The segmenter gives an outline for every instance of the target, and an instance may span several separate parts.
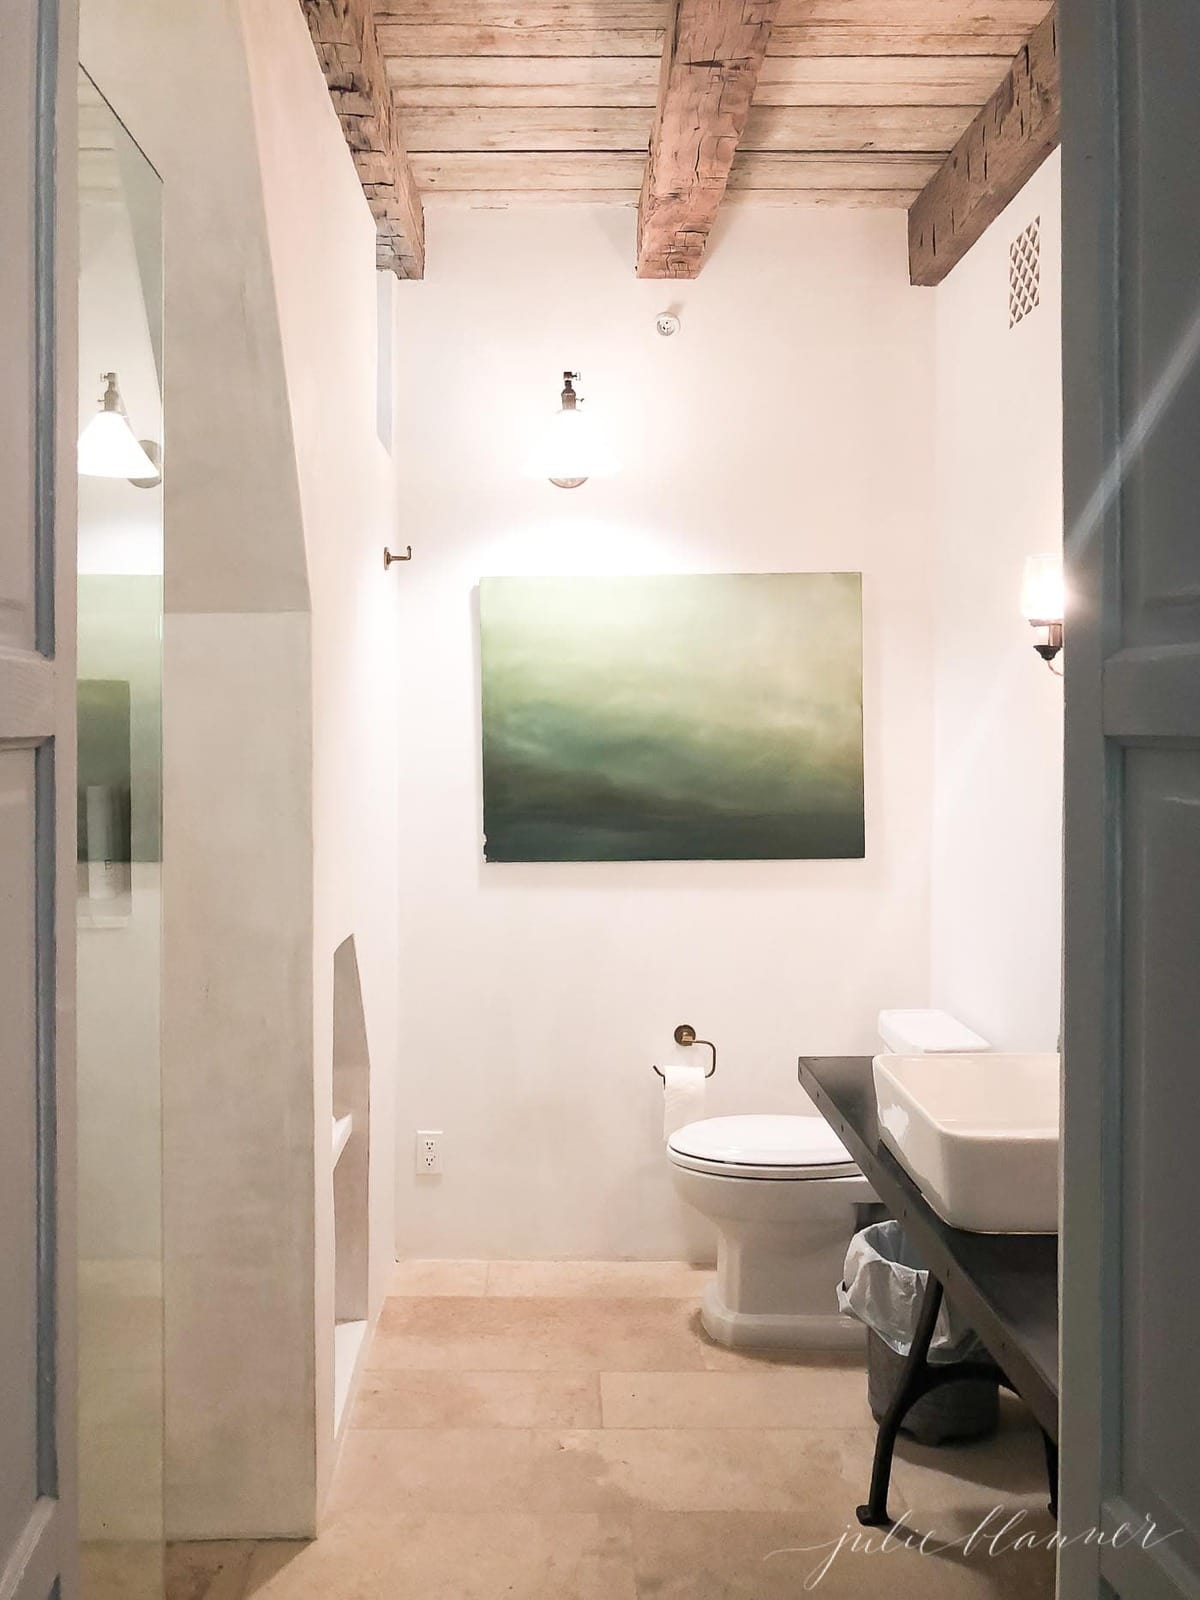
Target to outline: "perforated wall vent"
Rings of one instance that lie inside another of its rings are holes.
[[[1010,328],[1014,327],[1030,314],[1040,303],[1040,216],[1037,216],[1010,244],[1010,279],[1009,298]]]

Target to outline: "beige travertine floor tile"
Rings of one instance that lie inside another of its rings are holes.
[[[603,1423],[611,1428],[874,1428],[867,1401],[865,1373],[856,1365],[817,1362],[789,1367],[774,1365],[751,1371],[652,1373],[603,1373],[600,1377]]]
[[[635,1509],[787,1509],[820,1503],[833,1516],[857,1497],[871,1459],[869,1437],[841,1431],[739,1430],[538,1430],[464,1429],[424,1431],[418,1443],[409,1431],[355,1430],[346,1439],[330,1509],[336,1515],[357,1509],[380,1511],[396,1506],[425,1511],[629,1512]]]
[[[83,1544],[80,1551],[82,1600],[163,1600],[163,1545],[156,1543],[121,1543],[93,1542]]]
[[[438,1372],[369,1371],[363,1376],[350,1427],[404,1429],[483,1427],[598,1427],[601,1423],[599,1377],[592,1373],[526,1372]]]
[[[695,1333],[687,1301],[634,1299],[556,1299],[487,1297],[478,1299],[394,1298],[385,1305],[367,1361],[370,1369],[505,1371],[698,1370],[705,1364],[706,1351]]]
[[[802,1506],[821,1506],[832,1516],[856,1490],[862,1474],[863,1437],[841,1431],[663,1429],[606,1430],[535,1434],[530,1493],[538,1509],[681,1510],[785,1510]]]
[[[896,1452],[890,1508],[895,1516],[907,1511],[915,1525],[936,1520],[940,1530],[966,1534],[976,1526],[981,1516],[999,1505],[1027,1512],[1033,1521],[1050,1526],[1044,1510],[1048,1499],[1042,1438],[1030,1415],[1014,1400],[1002,1404],[1000,1430],[990,1438],[960,1445],[930,1448],[902,1439]]]
[[[686,1307],[688,1328],[695,1342],[701,1365],[710,1371],[763,1371],[809,1365],[816,1361],[831,1365],[844,1365],[865,1368],[866,1351],[865,1336],[860,1329],[852,1330],[853,1343],[847,1348],[836,1350],[780,1350],[732,1349],[715,1342],[704,1329],[698,1307]]]
[[[487,1293],[507,1297],[531,1296],[546,1298],[636,1298],[698,1300],[713,1275],[712,1270],[677,1262],[494,1262],[489,1265]]]
[[[255,1555],[245,1596],[249,1600],[440,1600],[635,1600],[629,1527],[618,1520],[592,1515],[417,1514],[393,1509],[375,1514],[353,1513],[336,1519],[318,1541],[309,1545],[262,1545]]]
[[[166,1585],[165,1600],[243,1600],[252,1560],[257,1547],[254,1541],[207,1541],[203,1542],[182,1542],[169,1545],[166,1552]]]
[[[328,1508],[331,1518],[358,1511],[380,1513],[401,1508],[407,1511],[469,1513],[531,1510],[532,1432],[518,1428],[426,1429],[418,1438],[408,1430],[351,1429],[344,1442]]]
[[[170,1600],[629,1600],[796,1600],[813,1568],[843,1536],[848,1543],[814,1592],[836,1600],[1050,1600],[1054,1558],[1046,1551],[964,1555],[960,1547],[925,1556],[902,1546],[881,1554],[882,1532],[859,1529],[853,1509],[866,1495],[874,1440],[860,1355],[750,1355],[717,1347],[699,1326],[689,1269],[640,1264],[504,1263],[480,1274],[481,1263],[410,1263],[397,1270],[405,1291],[386,1306],[336,1475],[327,1526],[316,1544],[260,1544],[250,1562],[243,1591],[173,1595]],[[1030,1512],[1033,1531],[1048,1535],[1040,1435],[1021,1408],[1009,1404],[996,1440],[942,1451],[901,1443],[890,1504],[910,1528],[945,1542],[965,1539],[995,1507]]]
[[[408,1260],[396,1263],[389,1293],[399,1296],[481,1296],[486,1292],[489,1264],[485,1261]]]
[[[921,1554],[915,1539],[910,1548],[900,1532],[885,1544],[884,1531],[861,1529],[850,1512],[848,1521],[814,1514],[811,1510],[785,1515],[756,1512],[636,1513],[633,1518],[635,1570],[639,1600],[795,1600],[807,1591],[827,1600],[1051,1600],[1054,1592],[1054,1557],[1044,1548],[992,1556],[978,1541],[968,1554],[960,1547],[944,1549],[950,1535]]]

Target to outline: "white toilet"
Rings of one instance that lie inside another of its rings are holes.
[[[832,1128],[815,1112],[805,1115],[750,1115],[714,1118],[691,1123],[671,1135],[666,1144],[673,1181],[679,1196],[712,1221],[718,1232],[717,1276],[703,1296],[702,1323],[713,1340],[730,1347],[835,1349],[862,1343],[862,1329],[838,1313],[836,1297],[847,1245],[855,1227],[855,1206],[877,1199]],[[886,1049],[895,1053],[912,1054],[987,1050],[987,1043],[943,1011],[881,1011],[877,1027]]]

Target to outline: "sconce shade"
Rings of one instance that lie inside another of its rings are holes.
[[[546,476],[558,487],[577,487],[586,481],[593,471],[590,448],[590,421],[581,409],[563,409],[551,418],[546,431]]]
[[[590,477],[604,474],[611,469],[592,419],[572,385],[579,379],[579,373],[565,372],[560,409],[548,418],[532,454],[530,465],[531,475],[548,479],[558,488],[580,487]]]
[[[1063,622],[1065,603],[1063,562],[1060,554],[1050,553],[1030,556],[1025,560],[1021,597],[1022,614],[1031,624],[1044,625]]]
[[[115,373],[104,374],[107,386],[99,411],[87,424],[78,441],[78,471],[81,475],[102,478],[156,480],[160,471],[135,436],[123,409]]]

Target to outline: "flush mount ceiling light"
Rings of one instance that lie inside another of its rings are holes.
[[[1034,647],[1054,672],[1053,661],[1062,649],[1065,602],[1063,563],[1060,553],[1028,556],[1025,562],[1021,598],[1022,613],[1033,628],[1044,631],[1044,637],[1036,642]]]
[[[84,476],[129,480],[141,483],[157,482],[160,476],[158,467],[134,434],[124,410],[115,371],[101,374],[106,387],[100,403],[100,409],[83,430],[78,442],[78,472]]]

